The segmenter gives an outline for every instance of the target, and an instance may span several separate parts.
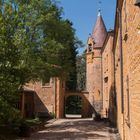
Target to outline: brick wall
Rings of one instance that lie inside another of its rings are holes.
[[[93,64],[93,74],[94,72],[93,79],[93,85],[92,83],[93,89],[93,99],[94,107],[97,112],[101,114],[103,105],[102,98],[102,78],[101,73],[102,75],[101,70],[102,65],[101,54],[101,49],[94,49]]]
[[[120,71],[120,61],[119,46],[119,40],[116,45],[115,54],[115,91],[117,98],[116,97],[117,101],[117,126],[120,134],[123,138],[123,119],[122,108],[122,104],[121,99],[122,101],[121,90],[121,86]]]
[[[116,113],[115,97],[114,90],[114,61],[112,49],[113,45],[113,32],[108,32],[108,34],[102,50],[102,78],[103,86],[102,84],[103,88],[103,111],[102,113],[103,117],[107,118],[109,117],[112,123],[113,122],[115,125]]]
[[[138,34],[138,30],[137,28],[140,23],[140,8],[137,7],[133,4],[137,1],[133,0],[126,0],[126,4],[125,1],[123,2],[122,13],[122,30],[123,44],[122,42],[123,50],[123,75],[124,73],[123,80],[124,86],[123,90],[124,94],[124,112],[122,115],[121,110],[121,98],[122,98],[120,94],[120,77],[119,50],[119,31],[118,34],[117,42],[115,52],[115,69],[116,89],[117,95],[118,121],[118,128],[121,135],[122,139],[127,140],[139,140],[140,138],[140,34]]]
[[[86,92],[82,91],[84,92],[66,92],[65,95],[65,103],[68,97],[69,98],[71,96],[76,96],[81,97],[81,102],[82,108],[81,112],[82,118],[91,117],[90,114],[90,104],[88,98],[89,100],[89,94],[90,93]]]
[[[97,49],[93,49],[90,53],[89,51],[86,55],[86,65],[87,63],[86,67],[87,71],[86,69],[86,82],[87,88],[86,86],[88,93],[89,91],[89,101],[91,105],[96,111],[96,112],[101,113],[103,104],[102,103],[102,91],[101,84],[102,86],[101,79],[102,81],[101,76],[101,48]]]
[[[26,86],[34,91],[34,107],[35,115],[47,115],[48,112],[48,115],[51,113],[55,112],[55,91],[54,86],[55,80],[53,79],[49,81],[51,82],[46,84],[47,85],[42,85],[42,82],[32,82],[27,84]]]
[[[56,88],[56,99],[55,100],[56,104],[56,108],[55,113],[56,111],[56,118],[64,118],[64,100],[65,96],[64,98],[65,94],[65,85],[63,81],[57,78],[56,81],[56,86],[55,84]]]
[[[63,81],[58,78],[51,78],[49,83],[42,85],[42,82],[31,82],[27,84],[26,85],[27,88],[33,91],[34,95],[34,114],[40,116],[50,116],[51,114],[55,114],[57,118],[63,118],[64,116],[64,98],[65,86]]]
[[[140,34],[138,34],[138,32],[137,28],[140,23],[140,8],[139,8],[134,5],[135,1],[136,0],[127,0],[123,5],[124,10],[122,11],[123,15],[123,20],[126,19],[126,21],[124,21],[123,28],[123,37],[128,36],[128,39],[123,41],[123,49],[124,69],[124,108],[125,106],[124,114],[125,124],[124,122],[125,128],[124,126],[125,135],[125,139],[128,140],[139,140],[140,136]],[[127,28],[128,32],[125,32],[125,28]],[[126,10],[126,14],[125,12]]]

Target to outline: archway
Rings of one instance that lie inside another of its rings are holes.
[[[90,105],[88,99],[88,94],[89,96],[88,92],[66,92],[64,96],[64,117],[68,117],[66,115],[67,113],[73,115],[71,116],[76,115],[75,117],[78,118],[80,117],[85,118],[90,117]],[[73,101],[71,104],[71,97],[73,100]],[[69,108],[68,109],[68,105],[72,107]],[[72,104],[72,106],[70,105]]]
[[[82,97],[81,97],[77,95],[72,95],[68,96],[65,100],[65,117],[68,118],[73,118],[71,117],[76,118],[81,118],[82,116],[82,110],[83,106],[82,108],[83,104]]]

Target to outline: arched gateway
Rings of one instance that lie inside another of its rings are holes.
[[[81,98],[82,107],[81,110],[81,114],[83,118],[90,117],[91,117],[92,112],[92,108],[93,108],[89,101],[89,93],[87,92],[69,92],[65,91],[65,87],[63,81],[58,78],[52,78],[54,79],[50,80],[50,83],[46,85],[45,86],[40,83],[42,82],[31,83],[27,84],[29,85],[25,87],[23,92],[22,93],[20,105],[21,105],[21,112],[23,117],[32,117],[28,115],[26,115],[28,110],[27,110],[26,106],[30,106],[30,102],[34,102],[33,106],[33,110],[29,111],[34,115],[31,116],[45,117],[49,117],[64,118],[65,116],[65,104],[68,97],[73,96],[77,96]],[[30,101],[27,102],[27,97],[29,93],[29,90],[32,96],[32,100],[31,98]]]
[[[102,115],[104,111],[106,114],[106,107],[103,111],[103,100],[105,100],[105,98],[103,95],[103,90],[107,91],[108,87],[103,88],[102,85],[102,78],[106,79],[107,73],[108,72],[107,65],[104,66],[106,67],[102,67],[103,61],[107,64],[108,64],[108,56],[107,54],[104,60],[102,60],[102,52],[104,48],[104,41],[106,40],[107,32],[103,19],[101,15],[100,11],[99,11],[96,23],[93,30],[92,34],[89,35],[88,40],[88,46],[86,50],[86,90],[89,92],[66,92],[65,89],[65,82],[60,78],[56,77],[52,77],[49,82],[44,84],[40,82],[29,83],[25,85],[29,89],[34,93],[31,98],[27,97],[27,98],[24,96],[30,96],[27,94],[29,94],[28,90],[24,90],[22,94],[21,104],[22,116],[27,117],[28,107],[26,106],[30,106],[29,102],[26,101],[28,98],[33,100],[34,106],[32,110],[30,109],[35,116],[56,116],[56,118],[64,118],[65,104],[65,100],[70,96],[80,96],[82,100],[82,117],[89,117],[93,113],[94,113]],[[104,78],[101,71],[105,69],[104,74]],[[108,85],[107,82],[104,84]]]
[[[64,95],[64,108],[66,106],[66,102],[69,97],[73,96],[77,96],[81,98],[81,104],[82,106],[81,111],[81,115],[83,118],[90,117],[90,105],[88,99],[88,94],[89,96],[88,92],[66,92]],[[65,112],[64,113],[65,115]]]

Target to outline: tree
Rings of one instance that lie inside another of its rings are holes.
[[[83,55],[78,55],[77,58],[76,66],[77,68],[77,90],[80,91],[85,90],[86,86],[86,64],[85,57],[85,53],[81,54]]]
[[[46,81],[52,76],[56,76],[63,77],[67,80],[71,72],[75,71],[75,66],[76,50],[79,43],[75,36],[75,31],[72,26],[72,23],[68,20],[61,19],[62,9],[58,7],[56,3],[49,0],[20,0],[0,0],[0,63],[0,110],[0,119],[3,119],[7,109],[12,110],[17,114],[16,105],[18,103],[20,95],[20,90],[25,83],[31,80],[42,80]],[[14,115],[8,114],[7,118],[11,116],[15,117]],[[8,111],[10,113],[13,111]]]
[[[81,114],[82,112],[82,98],[79,96],[69,96],[66,100],[65,114]]]

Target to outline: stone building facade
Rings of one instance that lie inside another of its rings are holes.
[[[101,47],[97,49],[94,46],[99,43],[96,41],[97,37],[100,37],[100,34],[96,34],[96,36],[90,35],[88,39],[88,46],[86,56],[87,60],[87,89],[89,92],[89,99],[91,103],[94,107],[100,113],[102,117],[107,118],[115,125],[116,125],[120,134],[122,140],[140,140],[140,0],[117,0],[116,13],[115,20],[114,33],[112,32],[105,33],[105,40],[99,40],[103,43]],[[95,104],[98,99],[102,102],[102,107],[98,110]],[[101,91],[102,98],[98,98],[96,91]],[[101,30],[100,23],[96,22],[96,23]],[[99,69],[95,69],[98,64]],[[137,5],[134,4],[137,2]],[[96,29],[97,32],[99,29]]]
[[[103,99],[102,90],[102,73],[101,75],[102,67],[102,61],[101,52],[107,33],[105,25],[101,15],[100,12],[99,12],[95,26],[94,25],[93,31],[91,35],[89,35],[88,42],[88,46],[86,54],[86,88],[89,93],[89,101],[91,105],[93,108],[92,112],[94,113],[95,112],[101,114],[103,106],[103,102],[102,97]]]
[[[65,91],[65,82],[63,81],[59,78],[51,78],[49,83],[44,83],[37,81],[39,82],[31,82],[26,84],[22,93],[21,104],[21,113],[23,117],[27,118],[31,118],[37,116],[41,118],[49,118],[53,117],[60,118],[64,118],[66,114],[65,113],[65,107],[67,99],[68,98],[71,96],[76,96],[81,97],[81,103],[82,101],[81,107],[82,105],[81,114],[82,118],[91,117],[90,110],[91,106],[88,99],[89,99],[89,93],[85,91],[81,92],[71,92]]]
[[[56,118],[63,118],[64,116],[64,100],[65,86],[63,81],[58,78],[52,78],[51,77],[50,82],[44,84],[41,82],[32,82],[28,83],[24,86],[24,90],[22,94],[21,108],[22,116],[25,117],[31,117],[35,116],[42,117],[52,117],[55,115]]]
[[[121,136],[122,140],[139,140],[140,138],[140,36],[139,32],[140,20],[140,7],[136,6],[135,7],[136,0],[118,0],[117,3],[116,16],[115,23],[115,27],[114,44],[113,49],[115,61],[115,66],[114,64],[115,72],[115,87],[117,99],[117,127]]]
[[[102,51],[102,78],[103,94],[103,106],[102,117],[107,118],[109,118],[111,122],[115,125],[116,123],[116,96],[114,90],[114,63],[113,50],[113,42],[114,34],[113,30],[108,32],[106,37],[101,53]]]
[[[55,113],[57,118],[64,118],[64,111],[65,101],[67,97],[74,94],[82,97],[83,101],[85,105],[83,109],[83,116],[95,112],[100,114],[104,118],[108,118],[117,127],[120,134],[122,140],[140,140],[140,8],[134,4],[139,0],[117,0],[116,12],[115,21],[114,32],[112,31],[107,32],[104,22],[100,13],[100,11],[98,15],[97,20],[92,33],[88,39],[88,45],[86,53],[86,86],[87,92],[83,93],[66,93],[65,88],[65,84],[58,78],[52,78],[49,84],[43,85],[42,86],[41,82],[30,83],[25,86],[25,93],[22,94],[22,112],[23,116],[30,115],[42,115],[48,113]],[[33,100],[33,102],[29,101]]]

